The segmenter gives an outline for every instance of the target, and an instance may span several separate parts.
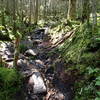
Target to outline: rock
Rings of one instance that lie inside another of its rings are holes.
[[[9,50],[5,50],[4,53],[7,55],[12,55],[12,54]]]
[[[31,68],[29,63],[26,59],[22,60],[24,59],[19,59],[17,63],[18,69],[19,67],[20,72],[22,75],[22,76],[26,78],[26,77],[30,77],[33,73],[32,69],[31,71],[32,68]]]
[[[9,58],[5,59],[6,62],[10,62],[14,60],[14,58]]]
[[[31,38],[34,39],[43,39],[43,34],[44,36],[45,29],[38,29],[33,32],[35,34],[32,34]]]
[[[8,56],[6,55],[2,55],[2,59],[4,60],[8,59]]]
[[[21,74],[23,75],[23,77],[28,77],[31,76],[33,74],[33,72],[35,72],[37,69],[40,69],[40,67],[39,67],[40,65],[37,65],[35,61],[29,61],[25,59],[23,60],[23,59],[19,59],[17,63],[19,69],[20,69]],[[41,66],[42,66],[42,65]]]
[[[2,57],[3,60],[7,60],[11,59],[9,60],[13,59],[13,55],[14,57],[12,50],[11,51],[12,45],[12,43],[8,42],[1,42],[0,47],[0,53]]]
[[[36,56],[37,54],[37,53],[36,49],[30,49],[25,52],[25,56]]]
[[[43,42],[43,41],[39,39],[35,39],[34,41],[33,39],[33,44],[37,43],[38,44]]]
[[[27,60],[23,59],[25,60],[22,59],[19,59],[17,63],[17,65],[19,68],[24,70],[27,69],[28,65]]]
[[[26,78],[26,77],[30,77],[33,73],[32,71],[27,69],[28,70],[22,71],[19,72],[23,75],[22,76]]]
[[[8,68],[13,68],[14,66],[13,65],[13,61],[9,61],[11,62],[6,62],[7,69]]]
[[[36,70],[30,78],[29,77],[28,85],[31,86],[31,92],[32,90],[34,94],[37,94],[46,92],[46,87],[42,77],[41,78],[41,74],[37,71]]]
[[[43,61],[39,60],[35,60],[36,66],[39,68],[44,68],[45,66]]]

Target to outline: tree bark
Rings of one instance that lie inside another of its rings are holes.
[[[92,10],[93,23],[92,26],[93,32],[94,32],[97,26],[97,15],[96,10],[97,12],[96,5],[96,0],[91,0]]]
[[[89,9],[90,3],[89,5],[89,0],[83,0],[83,6],[82,19],[81,18],[83,24],[86,20],[89,24],[90,11],[90,7]]]
[[[17,70],[17,63],[19,55],[19,45],[20,39],[17,34],[16,23],[16,0],[13,0],[13,34],[14,34],[16,39],[15,40],[15,45],[14,43],[15,47],[14,58],[14,66]]]
[[[32,0],[30,0],[30,9],[29,18],[29,22],[31,25],[31,21],[32,11]]]
[[[69,0],[68,15],[67,18],[70,20],[75,20],[76,16],[76,0]]]
[[[35,15],[34,20],[34,24],[37,24],[38,20],[38,0],[35,0]]]

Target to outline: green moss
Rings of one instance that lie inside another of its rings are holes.
[[[0,67],[0,99],[3,100],[15,100],[13,98],[16,94],[19,90],[20,91],[22,83],[21,84],[21,79],[22,79],[18,72],[14,69],[10,69],[2,67],[1,69]]]

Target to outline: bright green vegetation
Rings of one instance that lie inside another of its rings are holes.
[[[74,86],[75,95],[73,100],[100,100],[100,0],[0,0],[0,41],[10,41],[13,43],[14,49],[14,54],[12,53],[14,56],[14,68],[9,69],[4,66],[6,62],[2,59],[1,55],[4,56],[1,53],[0,58],[0,100],[15,100],[16,94],[21,91],[23,81],[21,76],[17,69],[18,68],[17,63],[19,59],[19,55],[22,54],[25,56],[24,54],[27,49],[28,49],[26,45],[27,44],[21,44],[21,42],[25,40],[27,41],[27,37],[33,35],[35,29],[48,28],[50,28],[47,35],[50,36],[51,40],[49,42],[49,37],[43,37],[45,38],[43,42],[38,44],[38,47],[42,45],[44,46],[47,44],[44,42],[50,43],[52,47],[53,46],[54,46],[53,51],[51,48],[51,51],[46,54],[43,55],[49,57],[54,57],[56,53],[60,55],[59,56],[62,60],[66,62],[66,68],[65,72],[70,72],[73,78],[74,77],[75,77]],[[36,56],[29,57],[28,62],[31,58],[31,60],[36,60],[43,57],[39,57],[38,53]],[[64,39],[62,38],[73,31],[73,34],[69,36]],[[56,72],[56,66],[55,62],[53,60],[54,64],[51,66],[54,67]],[[34,46],[30,49],[36,49],[33,43],[29,45]],[[59,41],[62,40],[61,44]],[[43,58],[42,60],[45,62]],[[1,50],[0,53],[2,52]],[[44,50],[43,53],[45,52]]]
[[[65,41],[64,45],[60,47],[60,51],[63,59],[65,59],[68,66],[66,66],[66,71],[71,70],[69,71],[74,71],[75,69],[77,77],[75,83],[74,90],[75,88],[75,96],[74,100],[100,100],[100,68],[99,69],[100,65],[100,32],[99,27],[96,31],[96,33],[92,34],[92,28],[91,26],[87,26],[86,22],[85,24],[81,25],[72,37]]]
[[[2,67],[0,67],[0,100],[15,100],[15,97],[18,92],[21,91],[22,81],[21,82],[22,79],[19,73],[14,69],[10,69]]]

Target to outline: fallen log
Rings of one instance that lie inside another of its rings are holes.
[[[66,36],[64,36],[60,39],[54,44],[48,49],[51,49],[58,47],[57,46],[61,44],[67,39],[73,36],[76,30],[76,28],[66,34],[64,35]]]

